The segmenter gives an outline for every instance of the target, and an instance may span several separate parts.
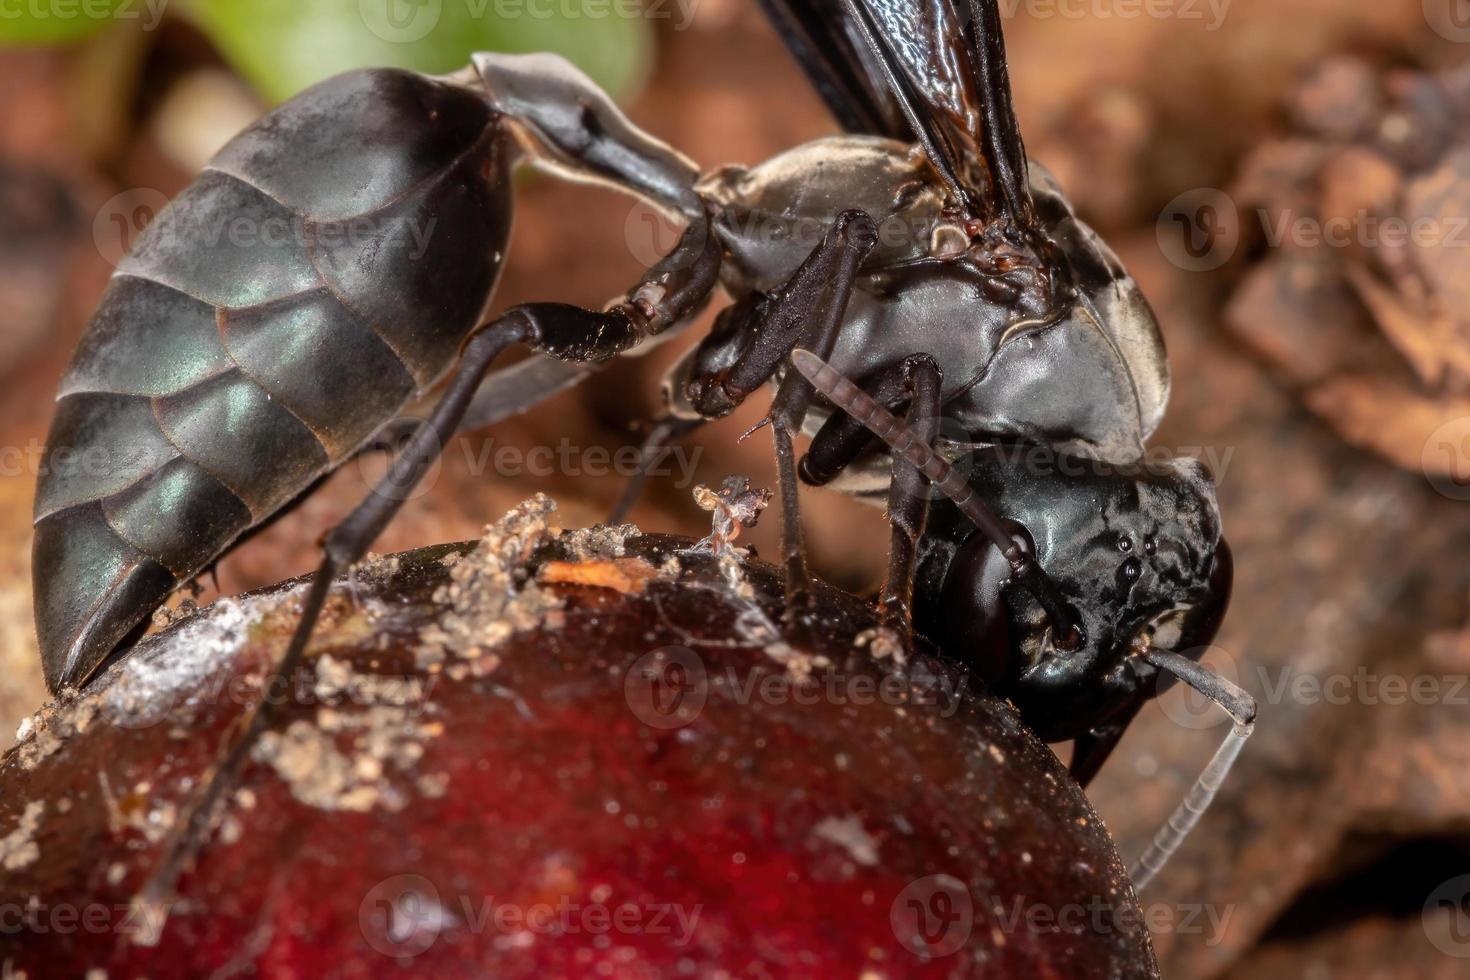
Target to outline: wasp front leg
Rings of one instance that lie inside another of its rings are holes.
[[[1130,709],[1125,716],[1112,723],[1091,729],[1074,739],[1071,759],[1069,765],[1069,771],[1081,788],[1086,789],[1111,755],[1142,706],[1141,702]]]
[[[652,422],[640,448],[638,469],[630,478],[622,494],[605,522],[611,525],[622,524],[639,499],[655,465],[664,458],[665,452],[676,442],[704,425],[704,419],[685,419],[666,412]]]
[[[795,348],[802,345],[830,357],[846,315],[859,265],[876,244],[876,226],[869,216],[858,209],[842,212],[825,236],[785,284],[771,294],[747,297],[728,310],[715,331],[695,350],[682,392],[693,414],[708,419],[721,418],[733,412],[749,394],[772,379]],[[802,425],[815,393],[809,383],[796,372],[788,372],[782,379],[771,408],[761,424],[772,428],[782,506],[782,550],[786,576],[788,620],[799,626],[809,602],[809,578],[802,539],[793,438]]]

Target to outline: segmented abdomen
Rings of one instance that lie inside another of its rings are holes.
[[[506,147],[482,98],[408,71],[376,70],[340,75],[280,107],[234,139],[149,227],[119,267],[61,385],[37,497],[34,566],[37,623],[46,675],[51,688],[80,683],[180,583],[194,577],[244,532],[265,519],[346,458],[452,364],[464,339],[478,323],[492,292],[510,221]]]

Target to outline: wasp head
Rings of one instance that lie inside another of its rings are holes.
[[[1123,473],[1090,461],[1030,449],[1002,451],[977,463],[971,482],[1005,518],[1021,548],[1031,555],[1072,615],[1076,631],[1064,636],[1042,602],[1016,582],[1012,566],[988,537],[976,532],[954,552],[937,609],[947,651],[975,663],[995,690],[1012,700],[1038,735],[1052,741],[1068,739],[1120,717],[1163,689],[1156,669],[1143,658],[1152,647],[1198,658],[1218,627],[1229,598],[1232,573],[1230,550],[1222,537],[1213,481],[1203,464],[1187,459],[1152,462]]]

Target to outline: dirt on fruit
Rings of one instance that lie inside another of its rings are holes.
[[[450,581],[435,594],[435,601],[446,604],[451,611],[422,633],[417,653],[420,664],[441,663],[452,658],[479,659],[517,633],[538,627],[549,618],[553,624],[561,601],[523,574],[531,557],[557,534],[550,518],[557,505],[542,493],[513,508],[487,530],[475,548],[456,561],[450,569]]]
[[[443,726],[416,716],[412,709],[394,705],[381,705],[359,710],[319,707],[314,721],[294,720],[284,732],[266,732],[254,754],[257,761],[268,763],[300,802],[318,809],[366,812],[380,806],[396,813],[411,803],[417,788],[416,765],[424,754],[426,741],[442,734]]]
[[[572,562],[554,561],[544,564],[538,571],[537,580],[544,584],[568,584],[610,589],[626,594],[640,594],[649,583],[662,575],[661,571],[642,559],[632,558]]]
[[[17,871],[40,859],[40,850],[34,838],[46,805],[41,801],[32,801],[27,804],[18,826],[4,837],[0,837],[0,867],[7,871]]]
[[[70,700],[49,704],[22,723],[17,733],[20,763],[23,768],[30,769],[59,749],[66,740],[87,730],[98,713],[98,699],[91,697],[75,697]]]

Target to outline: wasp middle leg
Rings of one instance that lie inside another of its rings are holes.
[[[929,501],[929,479],[904,459],[895,456],[887,507],[891,530],[888,567],[879,600],[881,622],[905,648],[911,643],[913,629],[912,616],[914,580],[919,542],[925,527]],[[934,357],[921,352],[856,382],[872,399],[895,413],[906,409],[905,424],[915,438],[931,446],[939,432],[942,374]],[[832,415],[817,433],[799,468],[804,483],[819,486],[830,482],[863,454],[877,438],[858,420],[844,412]]]

